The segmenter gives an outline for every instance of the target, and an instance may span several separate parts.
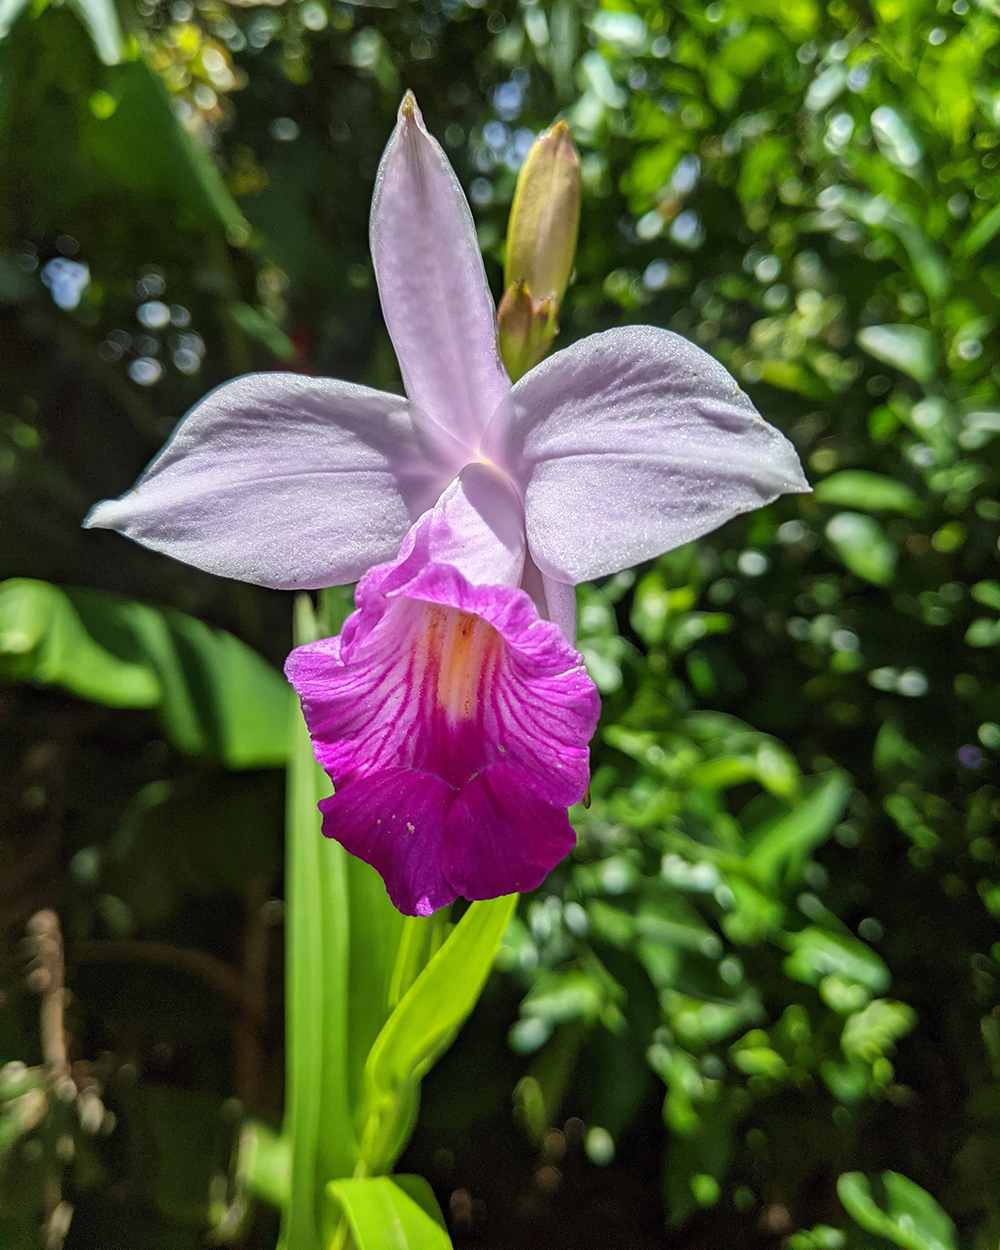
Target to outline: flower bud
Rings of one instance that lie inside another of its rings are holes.
[[[519,174],[508,226],[505,271],[505,289],[520,280],[536,300],[552,299],[558,309],[572,271],[580,212],[580,162],[567,122],[560,120],[536,139]]]
[[[508,226],[505,271],[505,294],[498,311],[500,350],[509,375],[515,381],[543,358],[556,335],[558,310],[572,271],[580,212],[580,162],[567,124],[561,120],[536,139],[520,171]]]
[[[499,345],[504,364],[512,381],[516,381],[544,357],[557,332],[556,305],[554,298],[535,300],[523,281],[516,281],[507,288],[498,310]]]

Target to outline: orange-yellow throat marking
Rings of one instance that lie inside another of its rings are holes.
[[[433,683],[435,668],[437,673],[436,696],[438,705],[452,724],[475,718],[480,694],[488,685],[502,651],[503,643],[497,631],[479,616],[452,608],[432,604],[428,609],[424,640],[428,664],[427,677]]]

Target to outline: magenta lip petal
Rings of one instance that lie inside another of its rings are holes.
[[[441,870],[442,830],[455,795],[439,778],[410,769],[394,769],[367,776],[321,802],[324,835],[335,838],[351,853],[371,864],[382,876],[393,904],[404,914],[425,916],[455,900],[456,892],[445,879]]]
[[[357,587],[357,607],[339,637],[298,648],[288,659],[285,671],[301,698],[316,757],[339,789],[324,805],[324,830],[378,869],[400,911],[442,906],[456,891],[468,898],[483,898],[534,887],[572,847],[575,840],[564,810],[582,797],[589,779],[588,743],[596,725],[600,701],[580,659],[554,623],[541,619],[526,592],[509,586],[473,586],[453,567],[429,562],[430,528],[422,519],[411,531],[397,561],[372,570]]]
[[[449,883],[460,896],[470,899],[484,899],[537,888],[550,870],[574,848],[576,838],[563,807],[551,806],[525,785],[517,770],[502,764],[485,769],[463,788],[450,810],[445,829],[444,873]]]

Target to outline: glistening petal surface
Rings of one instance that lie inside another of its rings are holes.
[[[469,206],[455,174],[439,144],[428,133],[411,93],[406,94],[377,176],[371,211],[371,247],[383,312],[410,399],[472,448],[510,386],[497,348],[495,312]]]
[[[508,479],[492,467],[478,462],[466,466],[446,490],[425,521],[428,560],[458,569],[468,581],[482,585],[519,585],[522,579],[526,545],[523,508],[518,494]]]
[[[356,581],[373,565],[394,556],[411,523],[435,502],[463,462],[453,440],[405,399],[344,382],[283,373],[244,376],[213,391],[184,418],[170,441],[127,495],[96,505],[84,525],[114,529],[153,549],[213,573],[280,589],[311,588]]]
[[[577,632],[577,608],[575,587],[571,584],[558,581],[542,573],[530,555],[526,553],[521,584],[523,589],[529,594],[541,616],[556,623],[566,640],[571,646],[575,644]]]
[[[529,551],[542,572],[559,581],[577,583],[624,569],[711,531],[735,515],[758,508],[782,494],[809,491],[795,449],[782,434],[763,420],[726,370],[705,353],[671,331],[635,325],[594,335],[549,358],[523,377],[493,420],[483,441],[483,453],[509,471],[524,496]]]

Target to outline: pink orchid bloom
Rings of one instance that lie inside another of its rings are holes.
[[[285,669],[301,700],[317,758],[338,787],[323,807],[323,830],[379,870],[397,908],[425,915],[460,896],[474,900],[534,888],[575,843],[565,809],[584,795],[599,700],[575,650],[575,584],[613,573],[669,550],[781,495],[809,490],[792,444],[762,419],[730,375],[707,354],[668,330],[633,325],[594,335],[548,358],[512,387],[498,354],[495,312],[469,208],[456,176],[408,92],[377,175],[371,215],[372,254],[385,320],[399,360],[407,399],[332,379],[273,373],[242,377],[215,390],[192,410],[129,494],[95,506],[84,525],[108,528],[210,572],[287,590],[357,582],[357,608],[338,637],[296,649]]]

